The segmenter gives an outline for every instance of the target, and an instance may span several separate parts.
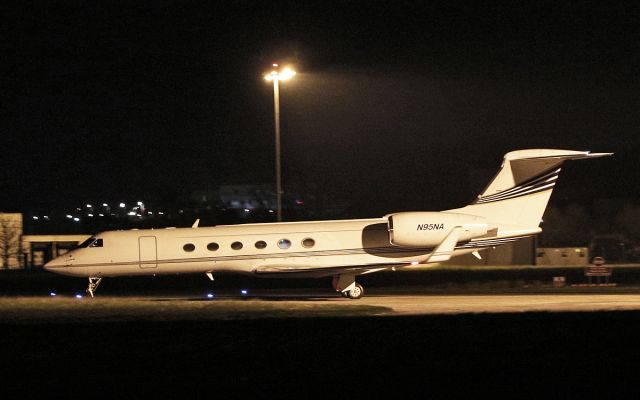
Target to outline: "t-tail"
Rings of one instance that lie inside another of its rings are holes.
[[[504,160],[500,170],[491,182],[472,204],[462,208],[448,211],[458,213],[471,214],[485,218],[490,228],[494,230],[495,236],[502,237],[526,236],[541,232],[539,225],[561,170],[561,166],[564,161],[599,157],[612,155],[614,153],[591,153],[587,151],[579,151],[548,149],[529,149],[509,152],[504,156]]]

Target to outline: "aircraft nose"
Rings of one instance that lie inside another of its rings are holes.
[[[43,268],[46,270],[51,270],[57,268],[63,267],[64,265],[64,263],[60,261],[60,257],[58,257],[46,263]]]
[[[56,257],[45,264],[43,268],[47,270],[55,272],[57,268],[58,269],[70,266],[74,259],[72,254],[67,254]]]

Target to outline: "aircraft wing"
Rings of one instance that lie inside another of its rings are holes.
[[[408,262],[402,263],[395,262],[393,263],[378,263],[358,265],[328,266],[283,264],[271,264],[259,266],[252,271],[259,275],[280,275],[301,276],[312,276],[319,277],[343,274],[363,274],[378,271],[395,267],[400,267],[412,264]]]
[[[352,274],[356,275],[374,272],[394,267],[400,267],[420,263],[442,262],[450,259],[457,243],[462,227],[455,227],[436,248],[429,254],[422,256],[411,262],[377,263],[357,265],[331,266],[303,265],[281,264],[268,264],[260,266],[254,269],[254,273],[261,275],[286,275],[309,276],[319,277],[346,274]]]

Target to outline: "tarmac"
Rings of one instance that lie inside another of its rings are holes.
[[[330,289],[330,282],[301,280],[288,282],[227,277],[212,284],[201,276],[121,278],[105,281],[93,299],[84,294],[85,281],[43,273],[5,274],[0,279],[0,347],[2,351],[0,398],[61,397],[157,398],[210,397],[239,398],[339,397],[354,395],[379,398],[383,392],[420,398],[476,398],[486,396],[516,398],[639,398],[637,367],[640,363],[640,268],[621,268],[616,274],[616,286],[587,286],[581,270],[447,271],[364,276],[365,296],[358,300],[345,299]],[[552,286],[551,276],[567,276],[565,287]]]
[[[543,312],[580,312],[636,310],[640,310],[640,295],[615,295],[599,294],[587,295],[583,294],[551,295],[481,295],[447,296],[384,296],[362,299],[363,303],[391,309],[393,315],[417,315],[483,313]]]
[[[64,322],[85,323],[125,321],[190,321],[328,317],[333,318],[417,316],[543,312],[549,313],[578,312],[640,311],[640,294],[535,294],[517,295],[511,294],[485,295],[370,295],[357,300],[345,299],[335,295],[291,294],[280,292],[276,295],[244,296],[231,295],[169,296],[113,296],[81,297],[77,298],[73,295],[0,297],[0,323],[60,323]]]
[[[640,293],[508,294],[448,295],[436,294],[400,294],[378,288],[359,300],[344,299],[331,292],[272,291],[241,295],[230,293],[163,295],[110,295],[106,289],[95,298],[77,297],[71,292],[54,296],[0,296],[0,347],[2,354],[0,398],[60,397],[157,398],[209,397],[242,398],[332,398],[352,394],[379,399],[384,392],[420,398],[476,398],[486,396],[512,398],[638,398],[637,367],[640,363]]]

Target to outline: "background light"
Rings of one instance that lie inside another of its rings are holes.
[[[296,71],[288,67],[285,68],[280,71],[274,70],[273,70],[269,73],[264,75],[264,77],[267,81],[282,80],[287,80],[291,78],[296,75]],[[273,64],[275,68],[276,66],[277,68],[277,64]]]

